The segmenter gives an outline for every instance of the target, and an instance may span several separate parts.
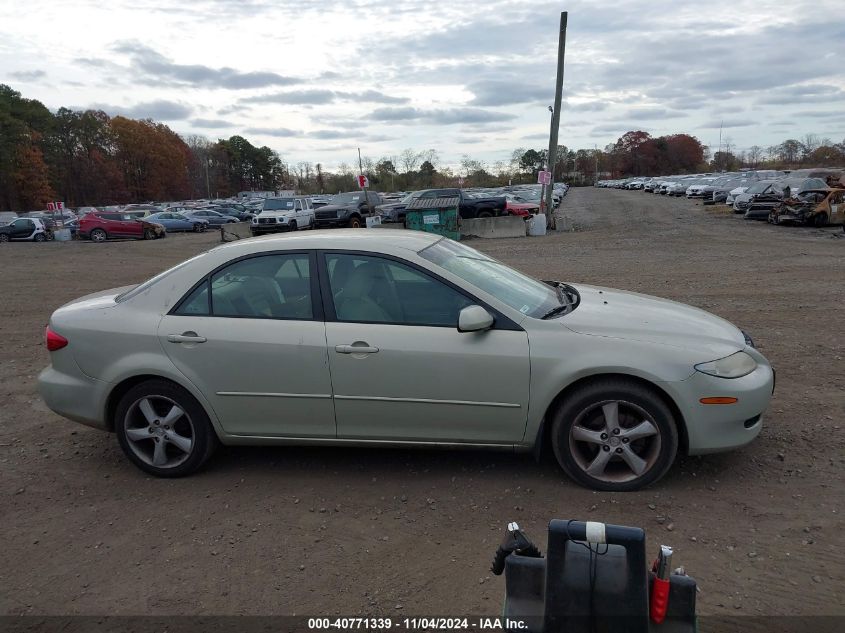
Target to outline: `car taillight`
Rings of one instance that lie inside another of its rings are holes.
[[[48,351],[56,351],[68,345],[68,341],[66,338],[52,330],[48,325],[45,330],[45,340]]]

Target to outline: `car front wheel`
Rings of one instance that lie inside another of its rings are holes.
[[[114,425],[120,446],[129,459],[142,470],[160,477],[177,477],[186,475],[198,470],[214,451],[218,441],[207,415],[200,404],[184,389],[172,383],[161,380],[150,380],[133,387],[120,400],[115,414]]]
[[[0,233],[0,243],[7,242],[9,241],[9,235],[5,233]]]
[[[90,239],[94,242],[103,242],[107,240],[107,235],[105,231],[101,229],[93,229],[90,234]]]
[[[678,447],[678,433],[675,418],[666,403],[651,389],[634,381],[612,378],[595,380],[578,388],[565,399],[553,416],[552,443],[557,460],[565,472],[577,482],[589,488],[617,492],[637,490],[655,482],[666,473],[674,461]]]

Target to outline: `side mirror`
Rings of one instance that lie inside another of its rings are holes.
[[[493,326],[494,320],[493,316],[485,309],[478,305],[471,305],[461,310],[459,314],[458,327],[458,332],[472,332],[488,330]]]

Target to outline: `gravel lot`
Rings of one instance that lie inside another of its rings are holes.
[[[0,373],[0,504],[5,546],[0,551],[0,614],[181,614],[422,615],[499,614],[504,582],[486,571],[507,520],[517,520],[545,550],[545,526],[550,518],[578,518],[645,527],[651,556],[660,542],[676,546],[675,560],[700,582],[699,614],[845,614],[845,556],[842,549],[845,368],[841,319],[845,302],[845,236],[840,228],[804,229],[755,224],[692,202],[638,192],[572,189],[563,206],[576,230],[528,239],[473,241],[474,245],[532,275],[629,289],[686,302],[713,312],[747,329],[778,370],[777,389],[760,438],[747,449],[725,455],[680,459],[663,481],[647,491],[624,494],[594,493],[570,483],[548,457],[538,465],[531,457],[486,452],[337,449],[223,449],[200,475],[173,481],[148,478],[123,458],[114,437],[61,419],[47,410],[34,391],[37,372],[48,362],[41,332],[52,310],[77,295],[139,281],[215,243],[216,235],[175,235],[156,242],[9,244],[1,246]]]

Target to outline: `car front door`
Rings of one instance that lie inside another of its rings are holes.
[[[11,239],[20,240],[26,239],[32,236],[32,235],[35,230],[35,222],[28,219],[17,219],[12,224],[12,232]]]
[[[161,320],[158,331],[161,344],[176,367],[206,396],[226,433],[237,436],[334,438],[336,434],[322,307],[314,298],[319,296],[313,254],[285,252],[266,254],[236,260],[206,277]]]
[[[522,440],[526,425],[529,390],[529,354],[527,334],[501,314],[496,316],[496,323],[490,331],[460,333],[457,328],[459,310],[479,301],[427,272],[396,259],[368,254],[326,252],[321,259],[321,279],[326,316],[326,334],[339,438],[428,442],[508,444]]]

